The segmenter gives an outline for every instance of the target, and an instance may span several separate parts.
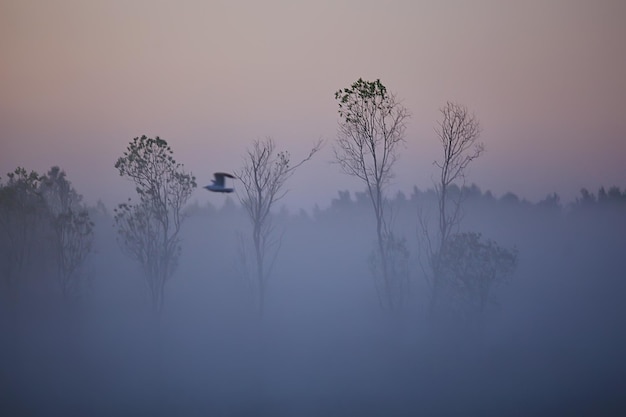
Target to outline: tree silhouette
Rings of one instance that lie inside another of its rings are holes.
[[[297,168],[310,159],[320,149],[322,142],[318,141],[304,159],[292,166],[289,153],[285,151],[277,151],[275,143],[271,137],[261,140],[254,140],[251,147],[247,150],[242,167],[234,175],[243,183],[243,193],[238,195],[252,226],[253,260],[254,282],[257,289],[259,313],[263,314],[268,281],[281,244],[282,234],[277,233],[273,223],[271,210],[280,199],[286,194],[285,183],[293,174]],[[240,235],[239,254],[247,274],[247,258],[245,247],[245,240]]]
[[[66,300],[79,294],[81,281],[80,268],[91,251],[94,237],[93,225],[86,207],[82,203],[82,196],[78,194],[66,177],[66,173],[56,166],[51,168],[47,174],[41,178],[41,193],[45,200],[51,216],[52,228],[54,232],[53,245],[58,280],[62,294]]]
[[[165,140],[158,137],[149,138],[144,135],[140,138],[136,137],[131,141],[123,155],[117,161],[115,165],[120,175],[134,182],[139,201],[133,204],[130,198],[127,203],[119,204],[115,211],[115,218],[122,246],[130,256],[141,264],[151,299],[153,311],[159,316],[163,308],[165,283],[173,276],[181,251],[179,234],[184,217],[183,209],[196,185],[194,176],[184,171],[183,166],[175,161],[172,150]]]
[[[441,253],[446,246],[452,234],[458,231],[462,215],[462,203],[464,196],[462,189],[464,188],[466,171],[470,163],[481,155],[485,146],[477,141],[481,131],[479,122],[474,115],[469,113],[466,107],[452,102],[447,102],[440,110],[442,117],[435,130],[443,151],[442,159],[433,163],[439,169],[438,176],[435,182],[435,190],[437,197],[437,233],[429,232],[427,221],[423,211],[418,212],[418,219],[421,231],[421,239],[425,246],[427,259],[431,270],[428,275],[431,292],[431,312],[437,303],[440,295],[442,276]]]
[[[382,285],[377,285],[379,300],[382,307],[395,308],[400,299],[394,289],[402,287],[391,281],[395,279],[402,279],[406,277],[395,277],[389,264],[390,248],[397,248],[397,243],[394,239],[388,217],[385,189],[393,175],[392,169],[399,155],[399,146],[403,143],[406,119],[410,116],[408,111],[380,81],[365,81],[360,78],[350,86],[334,93],[339,107],[338,112],[341,118],[334,152],[336,160],[346,174],[356,177],[365,183],[368,195],[374,211],[376,222],[377,254],[370,258],[381,264],[372,270],[376,279],[382,280]]]
[[[446,241],[441,251],[438,255],[440,268],[440,294],[446,294],[446,301],[438,300],[442,303],[448,303],[448,311],[455,311],[466,318],[475,313],[480,313],[484,312],[490,301],[495,301],[493,291],[496,286],[505,282],[513,272],[517,263],[517,249],[504,249],[493,241],[483,239],[480,233],[468,232],[451,235]]]
[[[7,296],[8,305],[14,306],[17,301],[19,286],[34,268],[35,264],[40,264],[45,258],[41,256],[37,257],[33,256],[43,245],[48,232],[49,220],[46,204],[39,190],[41,178],[35,171],[27,172],[23,167],[19,167],[13,172],[8,174],[8,181],[4,184],[0,184],[0,242],[1,248],[0,253],[2,257],[0,261],[3,287],[2,293]]]

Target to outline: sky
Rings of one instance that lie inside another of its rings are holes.
[[[214,171],[234,171],[241,166],[244,153],[254,139],[271,137],[296,160],[305,156],[318,138],[327,145],[289,180],[285,206],[295,209],[327,206],[339,190],[360,191],[364,186],[332,164],[338,117],[334,93],[360,78],[382,81],[412,114],[390,192],[430,188],[440,150],[434,130],[441,106],[448,100],[466,105],[480,121],[486,153],[472,164],[467,180],[499,196],[509,191],[535,202],[556,191],[564,202],[573,201],[583,186],[595,192],[600,185],[626,187],[626,46],[626,1],[615,0],[338,1],[160,1],[0,0],[0,176],[21,166],[43,172],[58,164],[89,204],[101,199],[111,208],[132,194],[132,188],[113,167],[132,138],[143,134],[168,140],[178,161],[195,174],[200,185],[208,184]],[[198,189],[192,199],[220,205],[225,197]]]

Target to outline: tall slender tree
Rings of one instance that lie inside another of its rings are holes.
[[[307,156],[295,165],[291,165],[291,158],[289,153],[285,151],[278,151],[272,138],[254,140],[251,147],[247,151],[243,159],[243,165],[235,174],[243,186],[243,191],[238,196],[252,224],[253,268],[254,281],[258,298],[259,314],[263,314],[268,283],[275,260],[280,248],[283,235],[277,231],[272,220],[272,210],[277,202],[281,200],[287,192],[285,186],[286,182],[293,174],[297,168],[312,158],[315,153],[321,148],[322,142],[318,141],[313,147]],[[247,259],[244,239],[240,239],[240,255],[243,261]]]
[[[443,266],[443,254],[452,236],[458,232],[462,216],[463,189],[467,169],[470,163],[481,155],[484,151],[484,145],[478,141],[481,130],[479,121],[465,106],[452,102],[448,102],[440,109],[441,117],[435,130],[438,139],[442,147],[443,153],[441,160],[435,161],[434,165],[438,168],[438,175],[435,181],[435,189],[437,197],[437,232],[433,233],[429,230],[428,223],[423,212],[418,212],[418,218],[421,228],[421,239],[425,244],[427,260],[431,270],[427,275],[431,290],[430,305],[431,314],[435,310],[440,298],[444,279]]]
[[[359,179],[364,183],[373,208],[376,222],[376,238],[377,246],[376,253],[371,257],[375,279],[380,278],[383,283],[377,289],[381,306],[394,309],[398,303],[405,286],[398,284],[397,280],[406,281],[406,275],[396,276],[390,264],[391,255],[389,251],[402,246],[402,240],[396,240],[389,224],[387,201],[385,193],[386,187],[393,176],[393,167],[399,156],[399,147],[404,141],[405,124],[409,116],[408,111],[380,81],[366,81],[360,78],[349,87],[339,90],[335,94],[339,109],[340,120],[335,148],[335,159],[345,173]]]
[[[174,274],[181,251],[179,234],[185,217],[183,209],[196,185],[195,176],[184,171],[184,167],[173,158],[173,151],[166,141],[158,137],[150,138],[145,136],[133,138],[122,157],[117,160],[115,166],[121,175],[134,183],[139,202],[133,203],[131,199],[126,203],[119,204],[115,211],[115,218],[122,246],[129,255],[141,264],[151,300],[153,311],[159,316],[163,308],[165,284]]]

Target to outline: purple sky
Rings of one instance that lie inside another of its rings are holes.
[[[468,105],[481,121],[486,152],[472,167],[467,180],[500,195],[509,190],[535,202],[554,190],[570,202],[583,186],[595,191],[601,185],[626,187],[626,2],[621,0],[429,1],[158,1],[2,0],[0,10],[0,176],[20,165],[42,172],[58,164],[90,204],[101,198],[110,207],[128,197],[130,188],[112,166],[133,137],[144,134],[168,139],[177,157],[205,185],[214,171],[232,171],[240,167],[242,154],[253,139],[271,136],[296,158],[303,156],[318,137],[328,141],[324,150],[292,177],[285,203],[290,207],[326,206],[339,189],[361,190],[361,185],[330,164],[338,119],[333,93],[360,78],[379,79],[400,97],[412,115],[392,191],[429,187],[440,150],[433,130],[440,106],[448,99]],[[220,205],[224,197],[198,190],[194,198]]]

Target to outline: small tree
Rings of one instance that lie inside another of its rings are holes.
[[[91,251],[93,242],[93,223],[86,208],[82,202],[82,196],[78,194],[66,177],[65,172],[58,167],[52,167],[46,176],[42,177],[41,190],[51,216],[53,234],[53,248],[57,272],[57,278],[63,296],[66,300],[79,294],[82,275],[78,272]]]
[[[172,150],[165,140],[156,137],[152,139],[145,136],[137,137],[131,141],[123,155],[117,161],[115,165],[120,175],[132,181],[135,185],[139,201],[131,204],[131,199],[126,203],[120,204],[115,211],[115,218],[122,246],[129,255],[141,264],[150,295],[153,311],[158,315],[162,312],[164,301],[164,287],[175,271],[181,250],[179,234],[184,217],[183,208],[196,185],[194,176],[185,172],[182,165],[175,161]]]
[[[391,281],[405,278],[393,276],[389,258],[390,254],[389,249],[396,247],[386,210],[387,204],[385,189],[393,175],[392,169],[398,157],[399,147],[404,141],[405,124],[409,114],[405,108],[380,81],[365,81],[360,78],[350,86],[334,93],[339,107],[338,112],[341,118],[335,149],[335,159],[345,173],[358,178],[365,183],[368,195],[372,204],[376,221],[377,253],[369,258],[375,260],[379,265],[371,264],[375,279],[382,277],[382,285],[377,285],[379,299],[383,307],[395,308],[398,296],[393,289],[402,287]]]
[[[270,138],[262,140],[255,140],[244,157],[244,163],[242,168],[235,172],[235,176],[242,182],[243,190],[238,196],[250,220],[252,226],[253,262],[253,273],[257,291],[259,312],[263,314],[268,281],[281,244],[282,234],[277,233],[273,224],[271,211],[274,206],[286,194],[285,183],[293,174],[297,168],[310,159],[321,148],[322,142],[318,141],[305,158],[295,165],[290,165],[290,154],[285,151],[277,151],[274,140]],[[243,262],[247,259],[243,237],[240,241],[240,256]]]
[[[451,302],[448,311],[455,311],[465,318],[484,312],[490,302],[495,302],[493,291],[495,287],[507,281],[515,269],[517,262],[517,250],[503,248],[493,241],[483,239],[480,233],[469,232],[450,235],[439,255],[441,288],[443,293],[447,295],[446,300]]]
[[[439,161],[435,161],[434,165],[439,169],[439,174],[435,184],[438,208],[437,233],[433,234],[429,232],[427,222],[423,212],[418,212],[418,219],[422,230],[421,240],[426,243],[426,254],[431,271],[429,281],[431,292],[431,312],[439,300],[442,275],[440,254],[453,233],[458,231],[462,215],[463,187],[465,183],[465,176],[468,165],[482,154],[484,150],[484,145],[477,141],[481,130],[479,122],[474,115],[469,113],[466,107],[452,102],[447,102],[440,110],[442,117],[435,130],[443,150],[443,158]],[[451,192],[454,188],[459,192]]]

